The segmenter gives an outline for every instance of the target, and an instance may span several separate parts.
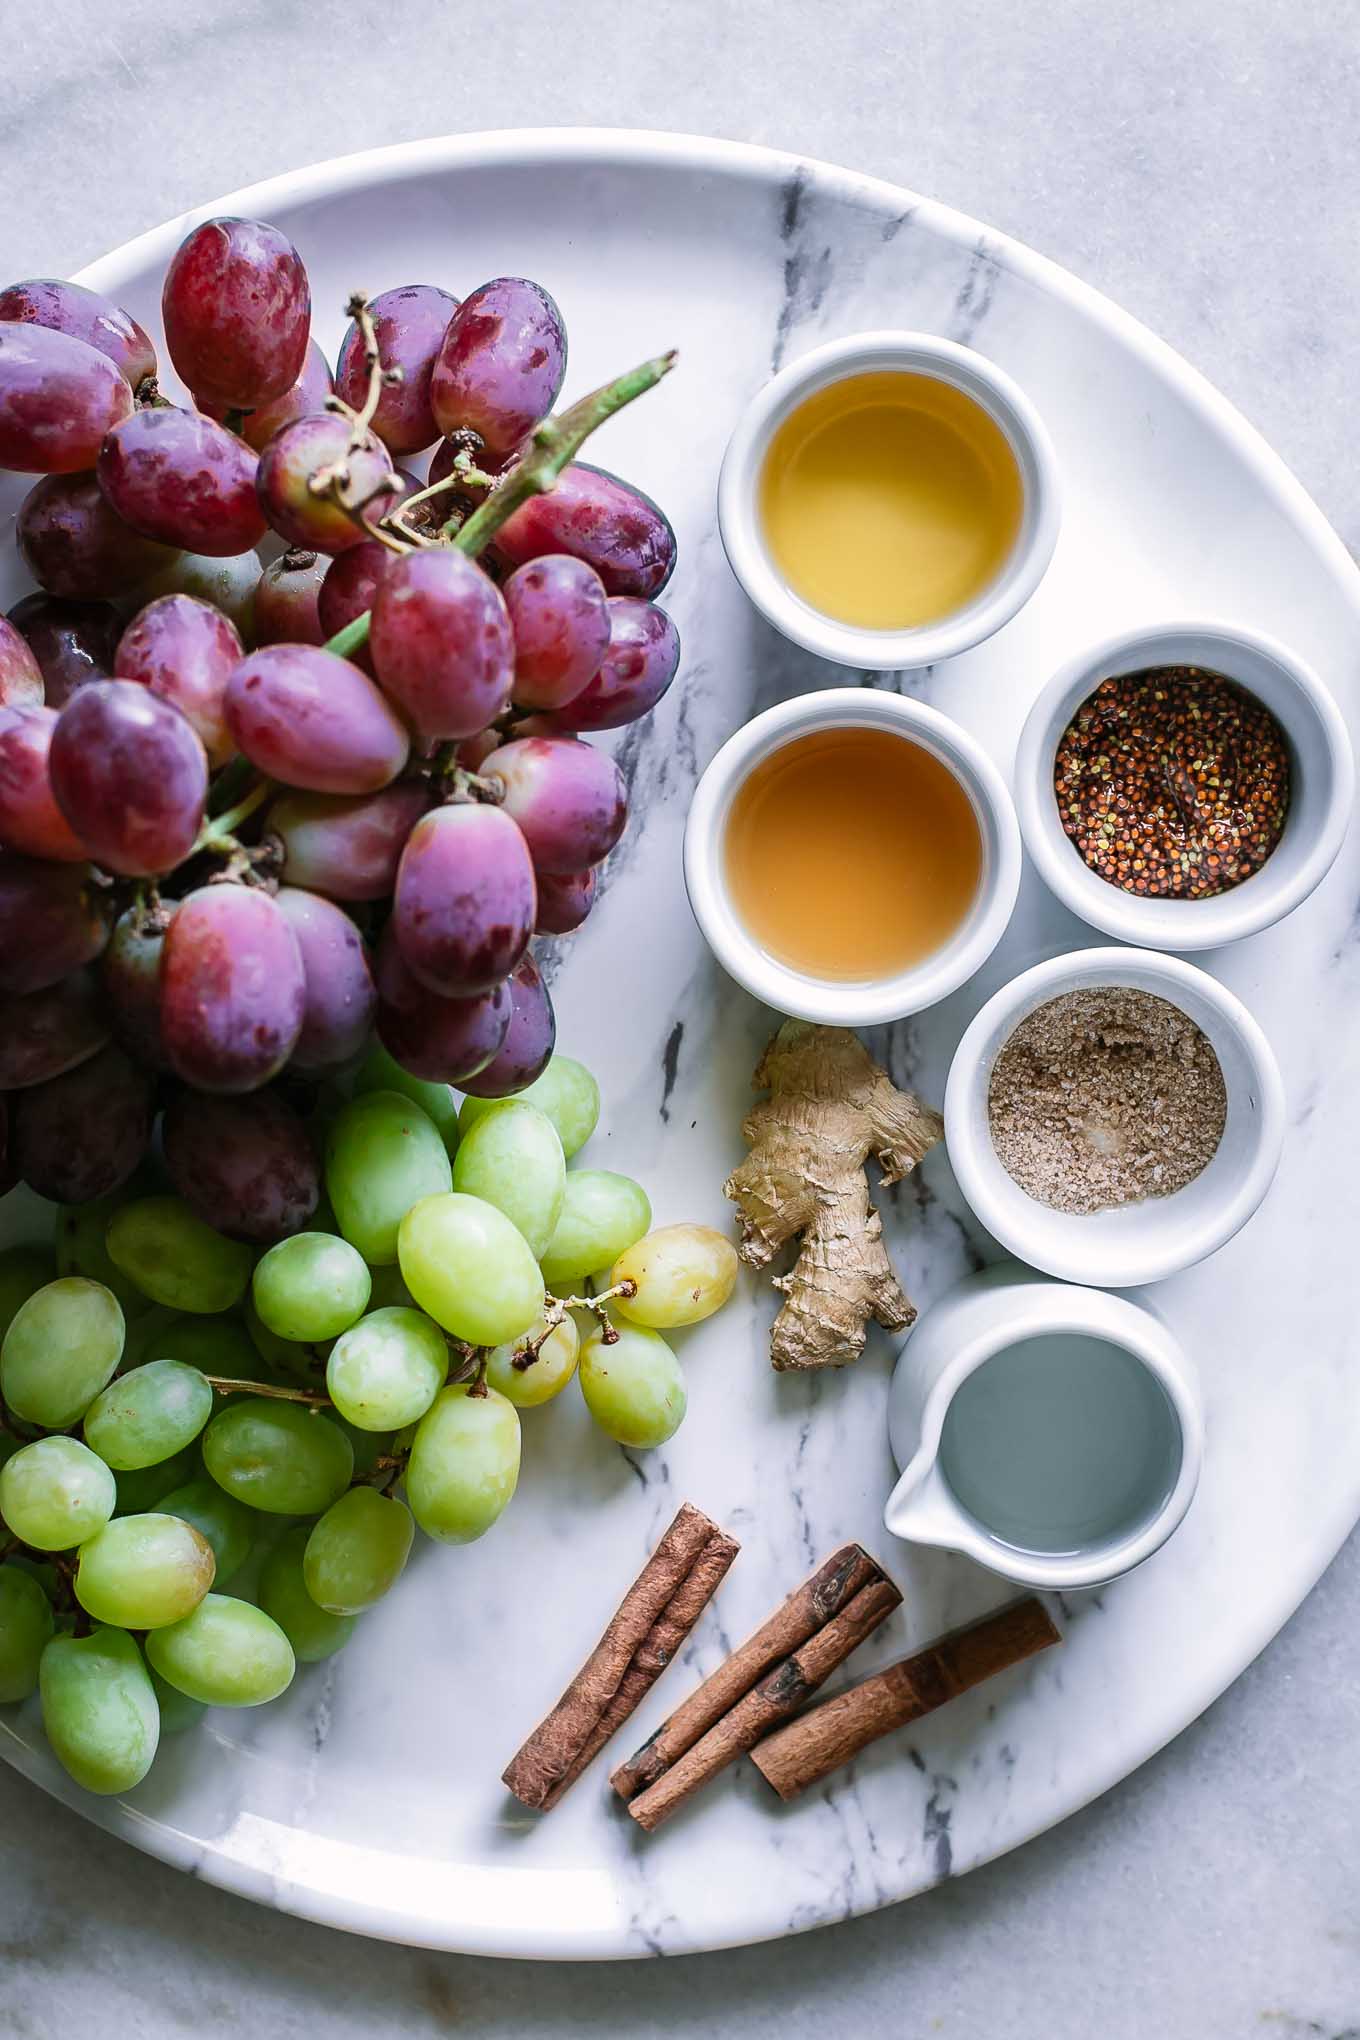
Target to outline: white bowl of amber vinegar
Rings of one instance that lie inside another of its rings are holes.
[[[1056,468],[1049,437],[1032,403],[1010,377],[973,349],[921,332],[875,331],[833,341],[793,362],[762,388],[743,414],[725,454],[718,490],[719,527],[730,565],[751,600],[779,632],[823,658],[863,669],[887,670],[939,661],[984,641],[1015,615],[1038,586],[1052,556],[1060,521]]]
[[[720,963],[750,993],[785,1014],[828,1024],[867,1027],[928,1008],[964,983],[991,954],[1009,922],[1019,886],[1021,853],[1018,823],[1004,779],[980,745],[952,719],[915,700],[870,689],[844,688],[803,695],[756,716],[725,743],[702,775],[686,820],[684,876],[694,916]]]
[[[1261,1028],[1239,999],[1204,971],[1180,958],[1121,946],[1064,953],[1034,966],[1006,984],[982,1007],[958,1044],[947,1079],[944,1110],[947,1151],[960,1190],[979,1220],[1011,1254],[1054,1277],[1099,1287],[1131,1288],[1161,1280],[1202,1260],[1235,1235],[1259,1207],[1274,1177],[1284,1140],[1285,1092],[1276,1058]],[[1059,1210],[1033,1197],[1006,1171],[993,1142],[989,1107],[993,1069],[1011,1035],[1029,1015],[1066,993],[1124,986],[1145,991],[1177,1008],[1206,1036],[1222,1071],[1227,1113],[1218,1146],[1200,1173],[1173,1192],[1087,1213]]]

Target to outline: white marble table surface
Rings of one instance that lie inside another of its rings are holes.
[[[1187,354],[1268,434],[1352,544],[1360,544],[1360,493],[1348,424],[1356,401],[1359,49],[1351,0],[1282,11],[1276,0],[1136,0],[1116,11],[1087,0],[917,0],[902,4],[684,0],[626,9],[616,0],[504,0],[494,13],[410,0],[399,10],[372,0],[63,0],[7,37],[0,77],[0,275],[63,272],[178,209],[245,182],[343,150],[448,130],[547,122],[667,127],[774,143],[899,179],[1019,235],[1107,290]],[[1119,1791],[1021,1853],[910,1905],[780,1946],[659,1964],[567,1969],[443,1957],[361,1942],[254,1908],[135,1854],[0,1770],[0,2035],[43,2039],[74,2027],[150,2040],[235,2033],[364,2035],[619,2036],[718,2031],[727,2040],[892,2035],[1064,2040],[1194,2034],[1197,2040],[1349,2040],[1360,2027],[1360,1796],[1354,1759],[1360,1718],[1360,1548],[1354,1540],[1283,1636],[1205,1718]]]

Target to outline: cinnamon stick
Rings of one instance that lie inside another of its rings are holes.
[[[789,1717],[903,1599],[894,1583],[881,1574],[858,1591],[837,1616],[803,1642],[797,1650],[770,1670],[652,1784],[628,1801],[628,1812],[647,1832],[656,1829],[699,1789],[757,1743],[777,1723]]]
[[[764,1624],[718,1667],[632,1756],[612,1773],[610,1784],[620,1797],[628,1801],[654,1782],[748,1692],[760,1676],[787,1657],[828,1622],[866,1585],[883,1576],[878,1565],[862,1547],[854,1543],[840,1547],[780,1605]]]
[[[1062,1639],[1040,1601],[1030,1596],[943,1637],[933,1644],[808,1710],[760,1742],[751,1752],[752,1761],[781,1798],[788,1802],[854,1757],[874,1741],[940,1707],[963,1692]]]
[[[677,1653],[741,1547],[695,1506],[684,1503],[606,1628],[594,1651],[546,1718],[520,1748],[503,1773],[503,1783],[526,1807],[549,1811],[633,1710]]]

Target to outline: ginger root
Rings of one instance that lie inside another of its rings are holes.
[[[741,1132],[751,1151],[723,1187],[740,1209],[741,1260],[762,1268],[798,1233],[803,1240],[792,1272],[772,1279],[788,1298],[771,1328],[771,1360],[777,1370],[844,1366],[862,1352],[869,1318],[890,1330],[906,1329],[917,1312],[898,1282],[881,1239],[881,1219],[870,1203],[864,1164],[872,1152],[888,1185],[904,1178],[943,1135],[943,1120],[913,1095],[898,1090],[852,1032],[788,1019],[769,1042],[754,1073],[753,1085],[770,1093],[744,1119]]]

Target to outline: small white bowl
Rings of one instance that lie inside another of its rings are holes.
[[[838,663],[875,671],[920,666],[955,655],[985,640],[1013,617],[1034,592],[1052,557],[1060,521],[1056,467],[1049,437],[1033,405],[1011,378],[976,351],[929,334],[892,330],[863,333],[826,344],[789,365],[762,388],[743,415],[729,443],[719,480],[718,506],[721,535],[731,567],[751,600],[777,630],[806,649]],[[770,440],[784,419],[804,400],[829,385],[862,374],[886,371],[910,372],[943,381],[974,399],[1006,437],[1019,467],[1023,492],[1021,527],[1008,560],[996,579],[966,606],[930,624],[903,630],[868,630],[824,615],[792,592],[766,547],[759,507],[760,475]]]
[[[962,985],[986,960],[1003,934],[1015,904],[1021,868],[1020,836],[1012,803],[1001,774],[975,739],[947,716],[912,699],[870,689],[840,687],[797,697],[756,716],[725,743],[703,774],[690,807],[684,838],[684,881],[697,923],[725,970],[755,996],[783,1013],[812,1021],[855,1027],[884,1023],[928,1007]],[[949,941],[915,967],[885,980],[828,980],[798,972],[765,952],[738,917],[729,894],[724,869],[724,843],[733,797],[758,763],[797,738],[833,727],[878,728],[910,739],[943,763],[966,792],[980,828],[982,856],[977,892],[968,915]]]
[[[1293,652],[1265,636],[1219,623],[1189,621],[1122,633],[1073,659],[1042,689],[1022,728],[1014,774],[1016,805],[1028,852],[1048,886],[1075,914],[1102,931],[1138,945],[1184,952],[1219,946],[1263,930],[1283,918],[1309,895],[1330,869],[1344,841],[1354,797],[1354,763],[1349,737],[1339,710],[1321,680]],[[1093,873],[1063,829],[1054,788],[1054,760],[1061,738],[1077,709],[1106,677],[1167,665],[1189,665],[1220,672],[1265,705],[1282,726],[1290,752],[1291,794],[1281,841],[1258,871],[1240,884],[1212,898],[1192,901],[1141,898]]]
[[[962,1193],[983,1225],[1016,1256],[1053,1276],[1092,1286],[1126,1288],[1158,1281],[1199,1262],[1231,1238],[1256,1211],[1273,1179],[1284,1139],[1285,1099],[1279,1068],[1264,1032],[1239,1000],[1208,974],[1176,957],[1117,948],[1096,948],[1059,956],[1028,969],[999,990],[980,1011],[958,1045],[947,1081],[944,1114],[949,1158]],[[994,1149],[989,1127],[988,1100],[993,1066],[1006,1040],[1029,1013],[1063,993],[1098,986],[1137,987],[1168,1000],[1206,1034],[1221,1064],[1227,1092],[1227,1119],[1219,1147],[1203,1172],[1179,1192],[1080,1216],[1055,1210],[1030,1197],[1006,1171]]]

